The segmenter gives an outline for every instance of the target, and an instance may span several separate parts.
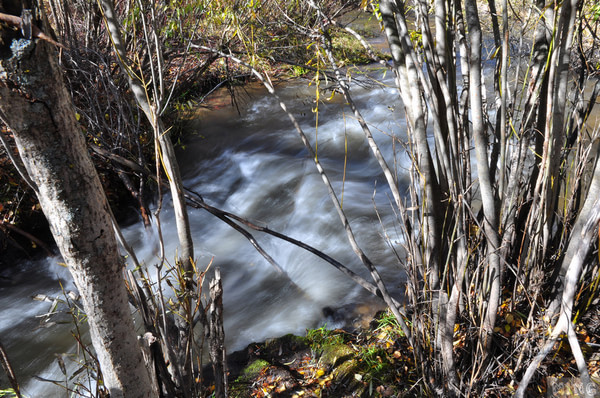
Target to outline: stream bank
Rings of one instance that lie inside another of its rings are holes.
[[[324,327],[307,331],[305,336],[288,335],[248,345],[245,349],[234,353],[228,357],[229,374],[229,396],[239,398],[287,397],[291,398],[308,397],[396,397],[413,395],[418,392],[412,390],[418,381],[414,360],[407,342],[399,332],[395,319],[389,312],[381,311],[364,327],[352,330],[344,329],[329,330]],[[208,390],[214,388],[208,384]]]
[[[423,391],[418,369],[423,364],[415,362],[410,345],[400,330],[396,321],[389,311],[379,311],[366,326],[355,329],[308,329],[305,335],[287,335],[262,342],[249,344],[245,349],[235,352],[228,356],[229,396],[233,398],[290,398],[313,397],[351,398],[360,397],[390,398],[431,396],[432,392]],[[572,375],[570,368],[574,365],[570,351],[565,347],[558,350],[555,358],[542,364],[539,371],[544,374],[537,383],[532,383],[527,390],[527,397],[575,397],[582,396],[583,387],[580,378]],[[589,311],[577,330],[579,338],[588,342],[589,368],[592,379],[596,384],[600,384],[600,353],[592,353],[593,348],[600,340],[600,313],[597,308],[595,312]],[[492,382],[495,386],[488,397],[512,397],[519,385],[510,369],[500,369]],[[505,318],[503,322],[505,338],[518,331]],[[455,336],[454,346],[459,356],[465,335],[459,332]],[[207,368],[205,386],[209,396],[213,390],[211,370]]]

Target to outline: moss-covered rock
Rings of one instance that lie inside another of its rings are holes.
[[[345,362],[352,359],[356,354],[354,350],[349,346],[345,344],[334,344],[332,345],[327,345],[323,347],[320,359],[322,363],[328,366],[332,367],[336,367],[341,365]]]
[[[237,371],[230,366],[230,397],[247,398],[259,396],[278,396],[283,397],[304,396],[357,397],[383,397],[398,396],[412,389],[418,378],[414,377],[414,363],[407,347],[405,338],[400,333],[395,331],[396,326],[381,318],[372,323],[369,328],[356,333],[340,330],[331,330],[324,327],[307,331],[306,337],[289,335],[249,345],[246,350],[232,354],[229,358],[229,364],[238,364]]]
[[[242,375],[239,377],[243,380],[250,380],[258,376],[262,371],[270,366],[269,362],[263,359],[257,359],[249,364],[242,372]]]
[[[264,373],[271,365],[269,362],[263,359],[256,359],[247,364],[241,371],[239,376],[234,380],[230,382],[229,391],[229,396],[237,398],[250,398],[252,395],[250,387],[254,380],[258,379],[262,373]]]
[[[260,349],[260,356],[266,358],[274,358],[287,355],[285,354],[304,350],[308,348],[308,344],[306,338],[289,334],[281,337],[266,340]]]
[[[367,386],[362,381],[363,377],[360,372],[361,370],[359,361],[355,350],[347,344],[331,344],[323,347],[319,362],[331,369],[332,382],[328,390],[329,393],[333,394],[352,391],[355,396],[363,396]]]

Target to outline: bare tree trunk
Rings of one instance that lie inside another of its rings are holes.
[[[104,383],[112,397],[149,397],[158,396],[142,359],[123,281],[123,265],[113,231],[106,198],[86,148],[69,95],[64,84],[54,48],[47,42],[18,38],[12,40],[12,52],[4,52],[0,62],[0,117],[14,134],[20,156],[35,187],[38,198],[59,249],[78,287],[89,322],[93,344],[100,363]],[[48,29],[42,17],[34,22]],[[35,10],[41,14],[43,7]]]
[[[416,164],[424,190],[422,198],[424,219],[422,239],[426,242],[423,246],[425,250],[425,256],[424,260],[429,269],[430,287],[434,291],[440,289],[439,274],[440,237],[441,229],[438,223],[440,212],[441,197],[438,180],[427,139],[426,122],[427,114],[423,98],[423,88],[420,82],[424,84],[419,77],[415,57],[410,54],[409,46],[405,43],[408,39],[408,32],[404,18],[399,12],[399,5],[387,0],[381,2],[381,10],[388,41],[394,49],[393,55],[396,78],[399,84],[399,89],[409,124],[413,142],[416,149]]]
[[[154,132],[157,160],[162,165],[167,176],[172,197],[179,244],[178,261],[183,271],[181,282],[182,296],[179,309],[180,313],[172,319],[177,328],[177,336],[166,336],[165,344],[175,345],[176,364],[173,368],[181,391],[184,397],[191,397],[193,385],[193,361],[191,357],[192,321],[189,311],[194,308],[195,291],[194,286],[194,251],[190,225],[186,206],[184,190],[174,149],[168,129],[165,129],[160,118],[160,112],[162,108],[163,86],[162,48],[155,25],[153,4],[149,5],[149,16],[143,15],[146,11],[141,4],[144,34],[147,41],[145,51],[149,52],[152,75],[150,79],[154,89],[149,89],[139,77],[142,71],[133,71],[131,65],[126,63],[127,54],[121,32],[121,25],[116,14],[112,0],[100,0],[104,14],[106,26],[112,41],[114,50],[138,105],[152,126]],[[196,303],[201,306],[200,297]],[[149,22],[144,18],[150,18]]]
[[[567,250],[567,254],[564,258],[562,267],[565,271],[557,306],[560,308],[558,319],[550,335],[542,348],[528,367],[519,386],[516,397],[523,397],[530,380],[544,358],[550,353],[559,337],[563,333],[567,333],[569,337],[569,343],[577,363],[581,378],[584,385],[584,396],[594,396],[598,391],[596,384],[592,382],[577,339],[572,337],[574,333],[572,317],[579,279],[584,268],[585,260],[593,246],[592,241],[598,237],[598,224],[600,220],[600,162],[597,161],[594,170],[592,182],[586,197],[584,205],[580,213]]]
[[[209,352],[211,358],[213,371],[215,380],[215,397],[220,398],[225,398],[228,396],[227,385],[227,369],[225,343],[225,337],[223,325],[223,292],[220,273],[218,267],[215,271],[215,276],[210,285],[210,293],[211,301],[208,314],[209,320],[209,343],[210,347]]]
[[[556,66],[552,70],[550,83],[552,88],[548,95],[552,97],[553,106],[547,109],[546,135],[551,137],[549,141],[550,148],[547,152],[551,155],[547,160],[547,166],[543,170],[549,180],[558,174],[558,169],[560,165],[560,152],[564,143],[566,134],[565,130],[565,119],[567,87],[569,76],[568,65],[577,9],[577,1],[573,0],[563,2],[557,27],[558,33],[557,38],[559,42],[558,48],[554,54]],[[550,233],[551,222],[554,218],[554,209],[556,205],[556,194],[552,194],[548,200],[546,211],[547,223],[544,236]],[[559,278],[556,284],[557,291],[561,292],[564,287],[564,278],[570,263],[564,260],[559,273]],[[575,227],[580,230],[582,222],[586,222],[590,209],[584,206]],[[558,296],[549,307],[549,314],[554,315],[558,308]],[[556,193],[558,189],[558,184],[554,184],[546,188],[548,192]],[[566,251],[569,257],[573,256],[573,249]],[[595,186],[590,187],[591,191]],[[551,182],[546,181],[546,185]],[[574,228],[573,233],[577,233]]]
[[[194,257],[193,242],[185,202],[184,193],[178,166],[169,134],[160,121],[159,114],[162,104],[150,102],[149,95],[144,86],[130,66],[125,63],[127,55],[121,33],[121,26],[115,11],[113,0],[102,0],[101,3],[105,17],[105,21],[118,59],[137,103],[153,127],[156,139],[160,145],[163,164],[168,177],[175,212],[178,235],[180,247],[179,258],[186,272],[190,274],[194,271],[192,264]]]
[[[477,7],[475,0],[467,0],[465,4],[466,17],[469,30],[470,54],[469,79],[469,94],[471,109],[471,116],[477,164],[478,176],[480,184],[484,219],[483,224],[487,242],[487,258],[489,263],[487,274],[487,286],[484,286],[483,299],[486,304],[485,316],[482,322],[483,342],[484,353],[488,354],[491,346],[493,329],[494,329],[501,292],[501,268],[498,250],[499,246],[498,222],[495,199],[489,166],[487,147],[488,144],[483,116],[483,106],[482,99],[484,86],[481,77],[481,56],[482,36]]]

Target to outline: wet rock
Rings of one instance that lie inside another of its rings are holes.
[[[385,308],[385,304],[380,300],[375,299],[360,303],[354,303],[338,307],[327,306],[322,309],[323,314],[326,319],[327,327],[333,329],[343,329],[350,332],[354,332],[369,328],[371,322],[377,313]]]

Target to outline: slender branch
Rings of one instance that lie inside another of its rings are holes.
[[[0,362],[7,375],[8,379],[12,386],[14,392],[17,398],[21,398],[22,396],[20,392],[20,388],[13,368],[11,364],[4,348],[0,342]]]
[[[31,179],[24,166],[20,158],[14,156],[11,148],[8,141],[5,136],[4,132],[0,131],[0,141],[3,145],[5,147],[6,153],[15,168],[21,177],[34,192],[37,193],[37,187]],[[7,119],[0,109],[0,120],[11,130],[7,122]]]
[[[380,290],[386,303],[397,318],[403,331],[412,345],[412,339],[410,331],[404,320],[400,309],[389,294],[375,266],[362,250],[359,246],[355,238],[354,233],[337,197],[330,180],[318,159],[314,150],[303,130],[298,122],[291,112],[289,112],[285,104],[276,93],[270,81],[254,68],[241,60],[231,55],[215,49],[200,45],[195,45],[192,47],[214,52],[235,62],[249,69],[256,78],[260,80],[271,95],[278,101],[281,108],[288,116],[293,125],[314,162],[318,172],[327,188],[331,200],[346,231],[347,238],[355,253],[371,274],[375,283]]]
[[[49,247],[42,241],[33,235],[10,223],[0,220],[0,228],[6,228],[14,232],[19,234],[33,242],[40,247],[45,251],[48,257],[54,257],[55,255]]]
[[[64,45],[60,44],[38,28],[37,26],[32,24],[31,27],[31,37],[40,39],[63,49],[67,49]],[[21,17],[7,14],[0,12],[0,22],[4,22],[8,24],[15,27],[21,28],[23,21]]]
[[[254,230],[268,234],[282,240],[286,241],[315,255],[327,262],[346,275],[359,285],[372,294],[378,297],[383,298],[381,291],[377,287],[360,276],[341,263],[317,249],[305,243],[266,227],[255,224],[250,221],[235,214],[228,212],[222,210],[206,204],[200,195],[193,191],[189,190],[195,197],[188,195],[187,197],[192,206],[202,208],[221,219],[232,219]],[[232,223],[227,223],[240,232],[239,227]],[[400,307],[400,303],[393,299],[396,305]],[[405,316],[405,312],[401,310],[402,315]]]
[[[594,200],[594,206],[585,225],[582,229],[580,235],[575,237],[574,243],[576,244],[577,250],[569,264],[567,272],[565,276],[564,289],[561,298],[561,307],[560,316],[555,325],[550,336],[540,352],[536,356],[527,369],[520,384],[515,396],[519,398],[523,397],[532,377],[544,358],[550,353],[555,343],[562,333],[567,333],[572,350],[577,362],[584,388],[586,396],[593,396],[593,390],[588,387],[593,385],[588,372],[586,362],[581,360],[582,354],[576,336],[571,336],[574,332],[571,318],[578,284],[585,260],[592,246],[592,239],[596,238],[598,233],[598,224],[600,221],[600,196]]]

